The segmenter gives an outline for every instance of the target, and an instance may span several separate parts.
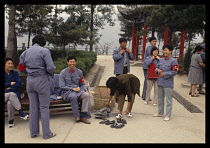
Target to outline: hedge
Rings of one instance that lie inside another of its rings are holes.
[[[57,60],[54,60],[54,64],[56,68],[54,72],[56,73],[54,74],[59,74],[61,70],[62,70],[68,66],[66,62],[67,62],[67,57],[71,55],[72,55],[76,56],[77,60],[77,64],[76,67],[80,69],[81,71],[82,69],[83,75],[86,75],[91,67],[93,66],[91,65],[94,65],[97,59],[97,56],[95,52],[91,52],[78,50],[73,50],[75,51],[67,51],[65,57],[61,58],[57,58]],[[53,58],[56,58],[56,55],[53,54],[57,52],[52,53],[51,51],[51,54]]]
[[[86,75],[91,67],[94,65],[97,59],[97,56],[95,52],[84,51],[80,50],[70,50],[54,49],[50,49],[52,59],[56,68],[55,71],[54,69],[55,74],[59,74],[61,70],[62,70],[68,66],[66,62],[68,56],[72,55],[76,56],[77,59],[77,63],[76,67],[82,70],[84,76],[85,75]],[[20,56],[20,55],[24,50],[18,50],[18,56]]]

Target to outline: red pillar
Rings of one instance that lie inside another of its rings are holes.
[[[146,44],[146,35],[143,36],[143,40],[142,53],[142,63],[144,61],[144,57]],[[144,30],[147,30],[147,26],[145,22],[144,25]]]
[[[140,35],[136,36],[136,46],[134,60],[136,60],[137,62],[138,58],[138,52],[139,40],[139,36]]]
[[[164,45],[167,44],[168,44],[168,32],[169,28],[170,27],[166,26],[164,32]]]
[[[181,30],[181,35],[180,48],[180,52],[179,57],[182,57],[184,52],[184,48],[185,38],[186,32],[184,29],[182,32]]]
[[[135,52],[134,53],[135,49],[136,41],[135,37],[136,33],[136,25],[137,24],[133,23],[132,32],[132,52],[133,56]]]

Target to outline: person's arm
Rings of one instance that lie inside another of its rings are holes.
[[[174,60],[172,64],[171,69],[170,71],[163,72],[163,77],[167,79],[168,78],[175,76],[177,74],[179,66],[177,60]]]
[[[198,64],[200,65],[200,66],[205,68],[205,64],[202,62]]]
[[[134,57],[130,49],[126,48],[126,50],[128,53],[129,59],[132,60],[134,59]]]
[[[122,52],[123,54],[125,51],[123,52],[124,51],[117,52],[119,51],[115,50],[113,52],[113,59],[117,61],[118,60],[122,58],[123,58]]]
[[[65,76],[64,73],[63,75],[64,71],[61,71],[59,78],[59,86],[61,89],[62,90],[68,90],[66,91],[71,90],[74,88],[72,87],[66,86],[65,80]]]
[[[153,61],[152,56],[148,56],[145,60],[146,61],[144,61],[146,66],[148,67],[152,62]]]
[[[51,54],[49,49],[47,49],[44,56],[43,57],[44,60],[46,65],[46,70],[48,74],[52,77],[53,77],[53,72],[55,68],[56,70],[56,67],[55,67],[51,57]]]
[[[14,74],[15,78],[15,83],[12,85],[11,86],[12,89],[16,89],[20,87],[21,87],[22,83],[22,81],[18,73],[19,72],[14,71],[15,75]]]

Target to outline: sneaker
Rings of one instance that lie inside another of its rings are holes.
[[[127,117],[130,118],[132,118],[132,114],[129,112]]]
[[[163,115],[159,114],[154,114],[153,117],[163,117]]]
[[[153,106],[157,106],[157,103],[154,103]]]
[[[119,114],[115,117],[118,119],[123,117],[123,115]]]
[[[29,115],[27,115],[23,117],[19,117],[24,120],[25,120],[29,119]]]
[[[145,102],[143,103],[147,105],[149,103],[147,101],[143,101]]]
[[[170,119],[170,117],[166,117],[165,116],[164,121],[169,121]]]
[[[11,123],[7,126],[10,128],[14,127],[15,126],[14,123]]]

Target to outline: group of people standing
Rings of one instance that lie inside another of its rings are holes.
[[[147,48],[144,55],[144,63],[143,68],[145,80],[143,89],[142,98],[147,105],[150,100],[150,96],[152,87],[154,86],[154,98],[152,101],[154,106],[158,105],[158,113],[152,116],[157,117],[163,116],[164,112],[164,99],[166,96],[166,115],[164,121],[170,120],[172,109],[172,93],[174,85],[174,77],[177,73],[178,69],[178,63],[176,59],[172,57],[173,45],[163,45],[163,58],[160,58],[159,54],[159,50],[156,46],[156,38],[152,36],[149,40],[150,44]],[[114,73],[117,77],[111,77],[108,79],[106,84],[109,89],[110,87],[110,95],[109,102],[115,94],[115,99],[119,99],[118,110],[119,108],[119,113],[117,117],[118,118],[122,117],[122,107],[127,94],[128,100],[128,105],[126,111],[125,109],[125,114],[128,114],[128,117],[132,117],[131,110],[134,102],[135,94],[137,94],[140,96],[139,90],[140,88],[140,82],[138,78],[132,74],[126,74],[130,72],[130,64],[129,60],[133,60],[133,55],[127,47],[126,49],[127,40],[124,38],[120,38],[119,41],[120,47],[113,51],[114,67]]]
[[[32,47],[23,52],[20,56],[18,67],[19,71],[27,73],[27,83],[26,87],[29,98],[30,105],[29,116],[22,111],[19,99],[20,95],[17,89],[20,87],[22,82],[17,71],[13,71],[13,60],[10,58],[5,58],[5,103],[7,103],[9,127],[14,127],[14,114],[16,110],[19,112],[21,118],[25,120],[29,119],[29,128],[31,137],[34,138],[39,135],[39,116],[41,115],[43,138],[46,139],[56,136],[56,134],[50,130],[50,119],[49,115],[50,95],[50,89],[54,73],[55,66],[54,66],[49,49],[45,48],[46,41],[44,37],[40,35],[36,35],[32,40]],[[150,44],[147,48],[144,55],[144,62],[143,69],[145,78],[142,96],[145,104],[148,104],[151,98],[150,97],[152,87],[154,87],[154,98],[152,102],[154,106],[158,106],[158,112],[152,116],[156,117],[160,117],[164,115],[164,99],[166,96],[166,115],[164,119],[166,121],[170,120],[172,109],[172,93],[174,85],[174,77],[177,73],[179,65],[176,59],[172,57],[173,46],[169,45],[163,45],[163,57],[159,57],[159,50],[156,46],[156,38],[152,36],[149,40]],[[133,53],[126,47],[127,43],[127,39],[121,37],[119,40],[120,47],[113,51],[114,69],[115,77],[110,77],[106,83],[107,88],[110,88],[110,95],[108,102],[115,96],[115,99],[118,104],[119,114],[115,117],[122,118],[123,114],[122,113],[126,95],[128,99],[127,109],[126,107],[125,113],[128,117],[132,117],[131,113],[136,94],[140,97],[140,80],[134,75],[130,74],[130,60],[133,60]],[[67,59],[67,65],[69,66],[61,71],[59,77],[59,86],[62,92],[61,95],[64,100],[71,103],[74,118],[76,122],[80,121],[90,125],[92,123],[87,119],[91,117],[89,106],[90,96],[84,83],[84,79],[82,71],[76,67],[77,60],[75,56],[69,56]],[[205,80],[201,82],[199,78],[195,80],[193,78],[196,76],[201,75],[202,69],[198,66],[205,67],[202,58],[198,56],[201,51],[202,46],[200,46],[195,49],[191,62],[191,66],[189,74],[189,82],[192,83],[190,92],[192,96],[197,96],[195,93],[195,85],[198,84],[202,85]],[[78,99],[83,103],[80,110],[78,109],[79,103]],[[199,89],[199,93],[203,94],[203,91]]]
[[[166,98],[166,113],[163,121],[169,121],[171,117],[172,109],[172,96],[174,84],[174,76],[177,74],[179,67],[177,59],[173,58],[172,54],[173,50],[173,46],[168,44],[162,47],[163,52],[162,59],[159,54],[159,50],[156,46],[157,41],[155,37],[151,37],[149,40],[150,45],[146,48],[144,56],[143,68],[144,78],[144,83],[142,95],[142,100],[144,100],[144,104],[148,104],[152,100],[153,105],[158,107],[158,112],[152,116],[155,117],[164,117],[164,98]],[[120,38],[119,41],[120,47],[113,51],[114,69],[114,73],[117,77],[111,77],[107,80],[106,84],[109,89],[110,87],[110,94],[109,101],[113,98],[114,94],[116,102],[119,102],[118,106],[119,112],[117,118],[121,118],[123,116],[122,113],[123,106],[126,94],[128,98],[128,103],[127,107],[125,111],[125,115],[128,114],[128,117],[132,117],[131,111],[134,101],[135,96],[137,93],[140,97],[139,88],[140,90],[140,82],[138,78],[132,74],[126,74],[130,72],[130,61],[128,60],[133,60],[133,55],[131,51],[126,47],[127,41],[125,38]],[[193,97],[199,97],[195,92],[197,85],[199,85],[198,93],[205,95],[205,92],[201,90],[205,81],[205,42],[201,45],[196,46],[191,59],[190,69],[188,77],[188,81],[191,85],[189,94]],[[154,99],[150,98],[152,87],[154,87]]]

